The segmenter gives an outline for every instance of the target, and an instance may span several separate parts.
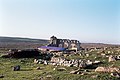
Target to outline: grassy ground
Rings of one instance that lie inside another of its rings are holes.
[[[70,74],[69,72],[78,68],[74,67],[63,67],[67,69],[64,71],[53,70],[54,67],[55,69],[55,66],[49,65],[38,64],[34,64],[33,61],[35,59],[31,58],[14,59],[6,58],[8,59],[4,58],[1,58],[0,56],[0,75],[4,75],[4,78],[0,78],[0,80],[120,80],[120,79],[119,79],[115,77],[110,76],[110,73],[100,73],[94,72],[94,69],[86,69],[90,72],[86,72],[86,74],[85,75],[75,74]],[[75,55],[69,56],[66,58],[70,59],[77,58],[86,59],[95,60],[94,58],[96,57],[96,60],[101,60],[104,63],[98,66],[107,66],[114,65],[118,67],[120,66],[120,61],[112,62],[113,63],[108,63],[108,59],[105,57],[101,57],[99,53],[95,53],[97,52],[95,51],[88,53],[91,55],[88,57],[87,58],[84,54],[83,56]],[[17,66],[15,65],[19,65],[21,66],[21,70],[19,71],[13,71],[12,68],[13,66]],[[40,70],[36,70],[37,66],[38,67],[42,68]],[[59,66],[56,68],[62,67],[64,66]],[[81,69],[81,73],[83,70],[85,69]],[[48,75],[52,77],[47,77]],[[96,76],[98,77],[93,77]]]

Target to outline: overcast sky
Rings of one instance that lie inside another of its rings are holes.
[[[45,39],[49,39],[50,36],[54,35],[60,38],[78,39],[81,42],[87,42],[106,43],[111,43],[116,44],[114,43],[120,44],[120,0],[0,0],[0,36],[25,37],[32,38]]]

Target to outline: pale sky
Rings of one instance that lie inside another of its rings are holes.
[[[34,38],[43,39],[48,39],[53,35],[57,36],[59,38],[78,39],[81,42],[103,43],[120,44],[120,0],[0,0],[0,36],[20,37]]]

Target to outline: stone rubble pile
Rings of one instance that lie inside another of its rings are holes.
[[[87,66],[91,66],[92,65],[101,63],[101,61],[96,61],[86,60],[76,59],[68,60],[62,57],[52,57],[50,61],[40,59],[36,60],[38,59],[34,59],[34,63],[36,63],[48,65],[55,65],[53,66],[57,65],[62,66],[73,67],[71,66],[82,68],[86,68]]]

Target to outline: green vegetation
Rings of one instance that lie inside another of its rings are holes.
[[[5,80],[42,80],[40,79],[47,80],[120,80],[116,77],[114,77],[109,74],[111,73],[100,73],[94,72],[94,69],[86,69],[89,71],[85,73],[87,74],[82,75],[80,74],[70,74],[70,70],[71,71],[78,69],[79,68],[74,67],[70,67],[58,66],[57,68],[63,67],[67,69],[63,71],[54,70],[52,69],[56,67],[55,66],[49,65],[37,64],[33,63],[34,58],[26,58],[18,59],[4,58],[0,57],[0,75],[4,75],[4,78],[0,78],[0,79]],[[76,59],[76,58],[95,60],[99,60],[103,62],[103,64],[98,65],[100,66],[109,66],[113,65],[118,67],[120,66],[120,62],[119,60],[115,62],[108,63],[108,58],[104,57],[101,57],[99,52],[98,54],[96,51],[91,51],[93,52],[89,52],[90,57],[87,57],[84,55],[81,56],[77,54],[75,55],[67,56],[68,59]],[[19,71],[13,71],[12,68],[13,66],[17,66],[15,65],[19,65],[21,66],[21,70]],[[38,67],[42,68],[39,70],[35,69]],[[83,70],[85,69],[81,69],[81,72],[85,71]],[[0,52],[3,53],[3,51]],[[0,55],[2,55],[1,53]],[[50,77],[47,77],[48,76]]]

